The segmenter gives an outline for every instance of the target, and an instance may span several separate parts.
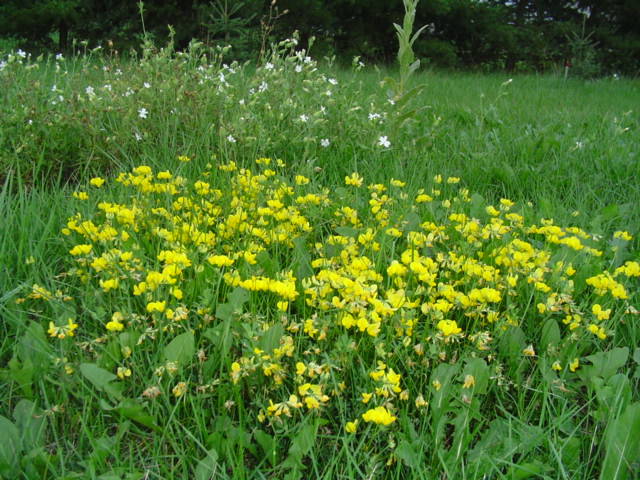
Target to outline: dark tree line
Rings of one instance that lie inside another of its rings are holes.
[[[374,62],[388,62],[394,58],[397,46],[392,22],[401,23],[404,10],[402,0],[249,0],[145,0],[144,5],[144,32],[138,3],[133,0],[3,0],[0,4],[0,36],[13,38],[26,48],[68,51],[75,41],[86,40],[91,45],[111,43],[121,51],[139,47],[145,33],[159,45],[167,40],[169,24],[173,27],[175,48],[184,48],[193,37],[211,44],[231,43],[238,58],[254,58],[267,36],[271,40],[283,39],[297,29],[303,41],[315,36],[314,52],[316,57],[331,56],[347,61],[356,56]],[[636,75],[640,69],[640,5],[637,0],[422,0],[417,7],[416,24],[429,26],[414,48],[424,63],[447,68],[472,68],[545,71],[561,68],[570,61],[578,73],[588,76],[617,72]]]

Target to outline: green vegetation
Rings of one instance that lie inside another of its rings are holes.
[[[257,66],[226,62],[224,48],[211,49],[194,41],[184,53],[148,44],[138,59],[125,60],[105,48],[76,56],[32,58],[15,51],[3,57],[0,79],[2,92],[0,227],[1,407],[0,475],[4,478],[197,478],[464,478],[627,479],[638,475],[640,451],[640,328],[638,324],[640,261],[639,116],[628,106],[640,104],[640,85],[632,80],[583,81],[543,76],[487,76],[416,72],[401,91],[386,92],[396,71],[380,71],[356,61],[351,70],[316,64],[295,37],[283,41]]]

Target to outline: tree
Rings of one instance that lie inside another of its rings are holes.
[[[5,0],[0,7],[0,36],[6,36],[15,35],[41,44],[46,47],[51,46],[54,33],[58,38],[57,47],[60,52],[66,51],[68,45],[69,31],[78,19],[79,0]]]

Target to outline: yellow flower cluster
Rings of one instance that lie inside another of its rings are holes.
[[[132,335],[126,358],[140,345],[150,346],[160,331],[166,336],[186,331],[195,333],[203,362],[212,338],[220,338],[220,320],[241,321],[243,328],[226,326],[231,367],[215,382],[244,385],[244,394],[262,421],[283,421],[307,414],[326,415],[340,404],[332,399],[349,395],[363,421],[388,426],[394,422],[399,408],[418,411],[429,405],[419,388],[441,389],[442,384],[436,379],[413,391],[404,380],[440,362],[456,362],[462,349],[489,363],[495,360],[499,341],[519,327],[527,338],[516,350],[533,362],[544,356],[553,375],[570,375],[580,367],[575,348],[553,349],[537,344],[539,325],[553,321],[567,345],[601,341],[612,335],[621,316],[633,311],[625,284],[640,276],[638,263],[628,261],[611,273],[605,270],[574,280],[581,263],[593,262],[604,253],[597,240],[576,227],[560,227],[543,218],[540,226],[528,226],[513,202],[502,198],[496,206],[475,205],[457,178],[436,177],[434,186],[410,195],[403,180],[363,187],[365,179],[355,171],[334,197],[301,174],[288,181],[284,163],[260,158],[254,168],[240,168],[234,163],[211,167],[195,180],[141,166],[118,176],[116,182],[128,192],[129,201],[100,201],[95,211],[85,202],[79,203],[80,212],[69,218],[63,233],[73,239],[68,274],[106,297],[113,307],[102,326],[109,336]],[[59,338],[73,336],[78,325],[71,320],[63,325],[50,324],[49,335]],[[164,374],[179,375],[184,366],[168,362],[156,367],[158,382]],[[200,391],[185,380],[175,384],[172,394],[179,398]],[[52,299],[55,295],[34,284],[30,298]],[[459,380],[462,388],[473,392],[478,378],[468,374]],[[351,363],[357,354],[374,364],[354,370]],[[99,178],[88,183],[102,195],[108,190]],[[580,290],[596,296],[598,300],[574,298],[579,283]],[[345,425],[346,432],[356,433],[357,420]],[[123,364],[116,373],[124,379],[130,375]],[[618,234],[615,241],[628,241],[628,235]]]

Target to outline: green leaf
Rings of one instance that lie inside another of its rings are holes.
[[[484,360],[480,358],[472,358],[474,357],[466,359],[462,374],[463,379],[468,375],[474,376],[474,384],[471,390],[473,394],[486,394],[490,372],[489,368]]]
[[[312,276],[314,272],[311,266],[311,255],[308,249],[306,240],[302,237],[295,237],[292,242],[294,246],[293,253],[294,270],[296,279],[301,279]]]
[[[13,417],[15,421],[16,428],[22,432],[22,441],[25,451],[28,452],[44,447],[46,423],[46,417],[42,414],[42,410],[35,405],[32,401],[23,399],[18,402],[13,411]]]
[[[593,355],[587,356],[585,360],[590,361],[593,365],[584,365],[578,371],[582,380],[587,381],[596,377],[600,377],[606,381],[614,375],[615,375],[618,369],[626,364],[629,353],[628,347],[617,347],[608,352],[599,352]]]
[[[190,332],[185,332],[174,338],[164,349],[164,358],[169,362],[174,362],[180,365],[187,365],[195,353],[195,344],[194,335]]]
[[[423,457],[421,453],[415,449],[415,445],[405,440],[401,440],[396,448],[395,452],[396,456],[400,459],[410,468],[418,468],[421,464]]]
[[[269,461],[272,467],[276,465],[276,443],[275,438],[261,430],[256,430],[253,435],[256,441],[260,446],[264,454]]]
[[[218,452],[214,449],[209,449],[207,453],[206,457],[200,460],[195,470],[195,480],[214,480],[217,476],[218,471],[219,467],[218,462]]]
[[[233,317],[234,313],[241,310],[243,304],[249,300],[250,296],[248,291],[241,287],[235,287],[228,295],[228,300],[226,303],[218,304],[216,310],[215,317],[229,322]]]
[[[280,347],[280,340],[285,334],[284,326],[278,322],[271,326],[264,334],[261,338],[259,344],[259,348],[263,350],[268,353],[270,353],[276,348]]]
[[[0,442],[0,475],[4,478],[13,478],[16,473],[19,466],[19,458],[23,448],[18,428],[6,417],[0,416],[0,430],[3,438]]]
[[[99,390],[102,391],[106,385],[118,378],[115,374],[103,369],[92,363],[84,363],[80,365],[80,370],[84,377],[91,383]]]
[[[560,329],[557,321],[553,318],[549,318],[543,326],[541,336],[541,347],[546,348],[549,346],[554,346],[559,344],[561,340],[561,334]]]
[[[122,392],[124,385],[120,382],[110,383],[117,379],[117,376],[94,364],[86,363],[80,364],[80,370],[83,376],[100,391],[108,394],[109,396],[118,401],[123,399]]]
[[[632,464],[637,463],[640,459],[640,401],[628,406],[620,416],[608,426],[605,436],[605,449],[606,453],[601,472],[600,480],[624,480],[630,478]]]

